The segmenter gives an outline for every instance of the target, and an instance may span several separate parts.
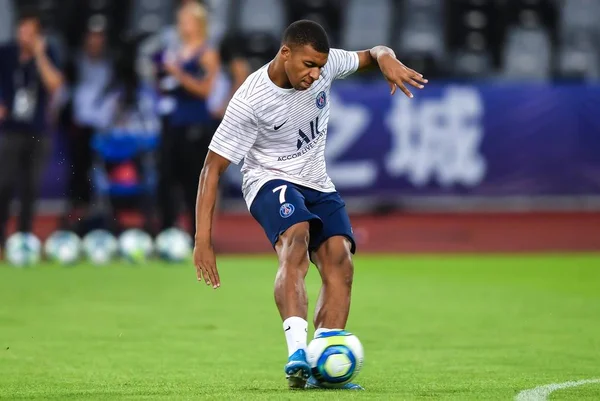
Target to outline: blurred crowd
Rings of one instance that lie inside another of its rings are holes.
[[[0,158],[3,168],[0,174],[0,227],[4,232],[13,195],[17,192],[20,202],[18,231],[31,232],[35,201],[42,175],[52,147],[52,138],[66,142],[67,152],[63,157],[68,165],[67,205],[61,219],[61,228],[83,233],[99,226],[116,231],[123,229],[115,214],[122,209],[132,208],[143,211],[144,229],[153,234],[175,225],[182,211],[189,217],[184,225],[192,232],[198,178],[213,134],[233,93],[251,72],[243,56],[237,53],[235,40],[228,39],[217,45],[208,36],[209,16],[205,7],[197,1],[181,0],[174,10],[174,25],[165,27],[152,35],[141,35],[124,38],[113,48],[110,44],[107,16],[95,13],[88,18],[79,46],[61,57],[54,42],[44,32],[39,8],[22,8],[16,16],[15,39],[0,46]]]
[[[20,195],[19,231],[31,231],[34,204],[43,172],[58,132],[67,149],[67,204],[60,225],[78,231],[87,229],[80,223],[114,225],[114,214],[122,207],[132,206],[143,211],[145,228],[152,233],[175,225],[182,209],[188,211],[187,227],[191,232],[198,176],[211,138],[232,95],[248,75],[273,57],[279,46],[279,36],[288,23],[305,17],[319,22],[327,29],[333,46],[359,50],[379,43],[391,46],[406,64],[432,78],[503,78],[537,80],[560,79],[597,80],[600,76],[598,47],[600,0],[169,0],[0,0],[0,161],[0,241],[5,227],[13,194]]]

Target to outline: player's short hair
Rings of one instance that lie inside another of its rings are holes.
[[[316,51],[322,53],[329,53],[330,47],[327,33],[321,25],[313,21],[307,20],[299,20],[289,25],[283,33],[283,37],[282,44],[292,48],[299,46],[309,45]]]

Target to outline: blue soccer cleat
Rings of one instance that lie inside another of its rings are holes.
[[[316,389],[339,390],[364,390],[363,386],[353,383],[347,383],[341,386],[337,387],[327,387],[320,383],[314,376],[310,376],[306,383],[306,389]]]
[[[286,378],[290,389],[304,389],[311,374],[311,370],[306,358],[305,350],[299,349],[290,356],[287,363],[284,368],[286,374]]]

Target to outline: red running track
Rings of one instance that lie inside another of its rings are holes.
[[[458,252],[462,253],[507,252],[555,252],[600,251],[600,213],[508,213],[428,214],[408,214],[394,213],[380,216],[366,215],[351,216],[359,252],[444,253]],[[256,253],[271,252],[272,249],[261,228],[249,214],[223,215],[217,218],[214,233],[215,247],[219,253]],[[41,217],[36,220],[34,231],[43,239],[56,228],[57,219],[53,217]],[[131,225],[136,225],[139,219],[130,216]],[[14,229],[14,221],[12,221],[9,229]]]

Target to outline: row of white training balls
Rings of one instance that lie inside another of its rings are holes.
[[[43,245],[43,251],[41,241],[32,233],[17,232],[11,235],[6,242],[5,253],[6,261],[15,266],[24,266],[36,264],[42,259],[42,254],[46,255],[46,259],[67,265],[73,264],[84,259],[98,265],[108,263],[119,255],[132,262],[137,263],[144,261],[155,253],[161,258],[174,262],[184,261],[191,257],[192,247],[192,238],[185,232],[176,228],[169,228],[158,235],[154,241],[149,234],[139,229],[130,229],[125,231],[117,237],[105,230],[94,230],[85,235],[82,239],[73,232],[60,230],[53,233],[47,238]]]

